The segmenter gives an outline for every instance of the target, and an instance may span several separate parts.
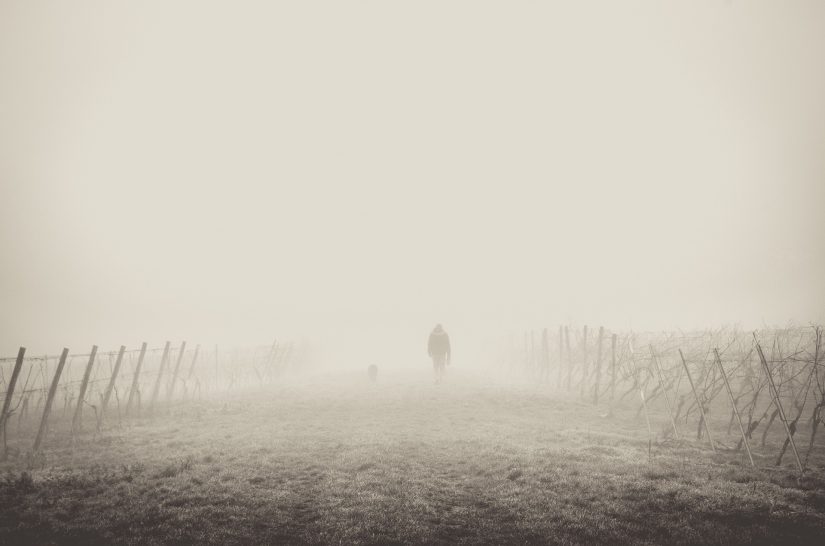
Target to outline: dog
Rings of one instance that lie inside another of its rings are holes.
[[[376,365],[370,365],[368,368],[368,376],[370,380],[370,381],[375,382],[377,379],[378,369]]]

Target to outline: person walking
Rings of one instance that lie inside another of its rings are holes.
[[[436,383],[440,383],[443,379],[446,369],[446,365],[449,364],[451,356],[451,349],[449,336],[443,328],[441,324],[437,324],[429,336],[428,345],[428,353],[433,362]]]

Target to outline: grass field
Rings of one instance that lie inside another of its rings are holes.
[[[538,383],[508,382],[453,372],[444,384],[434,385],[424,369],[420,374],[381,375],[377,384],[368,384],[365,373],[297,379],[266,392],[238,393],[229,398],[180,404],[167,412],[71,440],[57,429],[49,439],[43,458],[33,462],[21,454],[3,463],[0,487],[0,544],[140,544],[341,543],[345,544],[442,543],[702,543],[725,544],[764,543],[825,544],[825,446],[819,443],[812,470],[799,480],[788,455],[783,469],[770,468],[783,436],[776,424],[766,447],[755,450],[760,470],[751,470],[743,453],[724,451],[715,455],[705,443],[661,439],[668,420],[660,407],[652,420],[659,437],[649,450],[646,425],[636,414],[635,399],[606,418],[604,406],[597,408]],[[730,446],[735,442],[725,435],[727,420],[719,414],[717,437]],[[686,436],[695,437],[696,421],[681,425]]]

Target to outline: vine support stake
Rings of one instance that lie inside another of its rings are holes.
[[[41,421],[33,448],[33,453],[38,451],[47,431],[48,420],[55,396],[58,388],[59,382],[68,354],[68,348],[64,348],[62,352],[49,390],[48,395],[41,419]]]
[[[765,371],[768,380],[769,390],[772,396],[790,443],[800,473],[804,472],[803,467],[798,452],[783,409],[779,398],[779,394],[774,382],[766,359],[760,344],[754,332],[754,337],[758,354]]]
[[[720,356],[717,348],[714,348],[714,353],[716,362],[728,393],[739,428],[742,435],[744,445],[750,462],[752,467],[756,467],[752,455],[739,412],[737,408],[734,396],[722,364]]]
[[[681,349],[679,349],[680,359],[685,370],[696,402],[699,409],[706,433],[707,433],[709,442],[715,454],[716,450],[712,437],[705,412],[704,411],[704,407],[700,399],[691,375],[688,368],[686,361]]]
[[[122,345],[119,350],[115,365],[108,385],[104,397],[101,407],[100,417],[101,423],[104,418],[108,404],[120,370],[126,347]]]
[[[2,412],[0,412],[0,436],[2,436],[4,447],[6,440],[6,426],[8,418],[8,414],[18,377],[20,373],[24,359],[26,348],[20,346],[13,371],[7,387]],[[4,451],[4,459],[6,455]]]
[[[72,423],[72,433],[79,431],[82,423],[82,412],[86,391],[88,387],[89,380],[96,356],[97,350],[98,349],[97,345],[93,345],[81,384],[78,396],[77,404]]]
[[[137,392],[138,392],[139,378],[147,348],[147,343],[143,341],[132,380],[132,383],[127,401],[126,408],[124,413],[128,415],[131,408]]]

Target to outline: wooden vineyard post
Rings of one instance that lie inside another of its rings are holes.
[[[717,348],[714,348],[715,359],[732,405],[733,411],[739,427],[750,463],[752,467],[755,467],[748,441],[736,403],[734,396],[722,364],[722,362]]]
[[[5,447],[6,435],[6,427],[8,419],[8,414],[17,380],[21,371],[26,349],[20,346],[13,370],[12,375],[7,386],[2,412],[0,415],[0,436],[2,436]],[[4,449],[4,459],[6,454]]]
[[[524,372],[527,372],[527,368],[529,367],[530,361],[530,336],[525,329],[524,334],[524,357],[522,360],[522,364],[524,367]]]
[[[194,372],[196,362],[198,357],[200,345],[196,345],[196,346],[192,361],[190,365],[189,371],[187,376],[187,380],[191,378]]]
[[[757,350],[762,364],[765,370],[768,381],[769,391],[772,396],[780,417],[785,429],[800,472],[803,472],[803,467],[790,429],[780,400],[778,391],[776,388],[765,357],[760,344],[756,341]],[[754,333],[754,340],[756,338]]]
[[[649,435],[649,443],[648,448],[650,458],[650,456],[653,432],[652,434],[652,427],[650,421],[649,412],[644,392],[644,385],[638,379],[638,368],[635,361],[635,354],[631,342],[630,348],[631,362],[633,367],[633,371],[640,394],[643,406],[647,428]]]
[[[109,401],[119,373],[126,348],[126,346],[121,346],[115,364],[109,383],[107,387],[101,407],[100,417],[101,423],[104,418]]]
[[[616,356],[617,334],[613,333],[611,337],[611,380],[610,395],[611,411],[615,395],[616,373]]]
[[[185,350],[186,345],[186,341],[183,341],[181,345],[180,350],[173,373],[172,379],[170,384],[167,390],[167,404],[171,402],[172,396],[174,392],[177,379],[179,372],[180,366]]]
[[[152,398],[149,402],[149,410],[151,411],[155,406],[155,402],[158,398],[158,394],[160,391],[160,383],[163,378],[163,371],[166,366],[166,362],[169,358],[169,348],[172,344],[172,341],[167,341],[163,348],[163,355],[160,359],[160,367],[158,370],[158,376],[155,382],[155,387],[152,391]]]
[[[603,326],[600,326],[598,335],[597,354],[595,374],[594,397],[594,404],[598,404],[599,398],[599,392],[601,377],[602,349],[604,330]]]
[[[61,354],[47,397],[38,431],[33,448],[34,453],[38,451],[45,436],[48,424],[48,420],[54,399],[58,388],[59,382],[68,354],[68,348],[64,348]]]
[[[567,389],[569,392],[571,388],[572,374],[572,369],[573,365],[570,344],[569,329],[566,325],[564,329],[565,335],[565,343],[567,351]]]
[[[583,359],[582,362],[582,374],[580,392],[581,397],[585,397],[587,379],[589,374],[588,351],[588,326],[584,325],[583,329],[582,348]]]
[[[265,371],[267,377],[271,380],[273,376],[273,365],[274,359],[277,349],[277,340],[278,339],[274,340],[267,357]]]
[[[97,349],[98,349],[97,345],[93,345],[88,363],[87,364],[81,384],[78,396],[77,404],[72,423],[72,433],[79,431],[81,426],[82,412],[85,395],[88,385],[89,380],[96,356]]]
[[[542,371],[541,375],[544,381],[549,381],[549,364],[550,360],[549,345],[549,337],[547,328],[542,329]]]
[[[127,401],[126,408],[124,413],[128,415],[133,403],[135,395],[138,390],[139,381],[139,377],[147,348],[147,343],[143,341],[132,380],[132,383]]]
[[[680,348],[679,350],[680,358],[686,373],[688,379],[703,422],[706,433],[707,433],[710,444],[714,452],[717,452],[712,438],[707,418],[704,411],[704,407],[696,389],[687,365],[686,360]]]
[[[563,327],[559,325],[559,356],[557,365],[558,369],[558,375],[557,388],[560,389],[562,388],[563,380],[563,349],[564,345],[563,340]]]
[[[803,469],[807,468],[808,461],[814,446],[815,438],[818,429],[818,425],[823,422],[821,415],[821,405],[817,404],[814,408],[810,421],[811,429],[811,435],[809,438],[809,442],[805,460],[803,463]],[[816,370],[819,365],[820,348],[822,337],[822,327],[816,327],[815,330],[816,337],[814,358],[813,363],[813,369]],[[823,396],[821,403],[825,405],[825,393],[822,392]]]
[[[661,367],[651,343],[649,348],[655,369],[656,369],[660,387],[664,396],[666,403],[669,417],[674,431],[674,435],[677,440],[679,439],[679,435],[674,416],[673,410],[665,384]]]

